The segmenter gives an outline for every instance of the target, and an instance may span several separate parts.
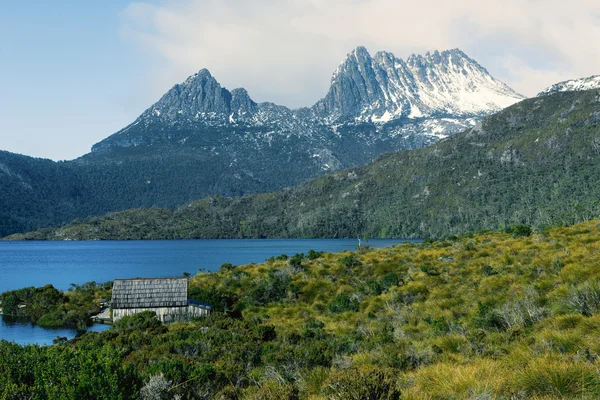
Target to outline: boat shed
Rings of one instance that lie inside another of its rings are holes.
[[[188,278],[157,278],[155,279],[118,279],[114,281],[111,302],[113,322],[125,317],[144,311],[154,311],[161,322],[166,323],[187,321],[193,318],[202,317],[210,314],[211,306],[194,301],[188,300]]]

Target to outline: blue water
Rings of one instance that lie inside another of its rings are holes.
[[[196,240],[174,241],[99,241],[77,242],[0,242],[0,292],[31,286],[38,287],[50,284],[61,290],[67,290],[72,283],[79,284],[94,281],[100,283],[120,278],[182,276],[185,271],[195,275],[200,269],[215,271],[225,262],[237,265],[264,262],[267,258],[281,254],[293,255],[297,253],[306,253],[311,249],[318,251],[335,252],[356,249],[356,239],[257,239],[253,240]],[[74,337],[75,332],[68,330],[47,330],[27,324],[7,324],[4,320],[0,325],[0,338],[25,343],[50,344],[56,336]],[[406,240],[378,239],[367,242],[372,247],[388,247]],[[101,324],[93,329],[106,329]]]
[[[23,345],[29,344],[48,345],[52,345],[54,339],[60,336],[71,340],[76,334],[76,329],[45,329],[27,322],[11,322],[0,317],[0,340],[4,340]],[[100,332],[109,329],[111,325],[96,324],[88,328],[88,332]]]
[[[37,287],[51,284],[58,289],[67,290],[71,283],[80,284],[93,281],[100,283],[120,278],[151,277],[169,277],[182,276],[184,272],[195,274],[202,268],[208,271],[218,270],[222,263],[242,264],[264,262],[268,257],[283,254],[305,253],[312,249],[317,251],[336,252],[355,249],[357,244],[356,239],[266,239],[247,240],[196,240],[174,241],[98,241],[76,242],[0,242],[0,292],[31,286]],[[404,240],[370,240],[368,244],[372,247],[389,247]]]

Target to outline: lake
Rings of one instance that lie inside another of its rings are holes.
[[[208,271],[215,271],[224,263],[231,263],[235,265],[264,262],[267,258],[281,254],[293,255],[297,253],[306,253],[311,249],[318,251],[335,252],[356,249],[357,239],[241,239],[219,240],[147,241],[100,241],[66,242],[0,242],[0,292],[31,286],[37,287],[51,284],[58,289],[67,290],[71,283],[80,284],[93,281],[100,283],[120,278],[151,277],[169,277],[182,276],[184,272],[195,274],[202,268]],[[398,239],[378,239],[367,242],[372,247],[388,247],[405,241]]]
[[[23,345],[30,344],[47,345],[51,345],[54,339],[59,336],[70,339],[76,336],[76,329],[45,329],[27,322],[13,322],[0,317],[0,339],[17,343]],[[100,332],[109,329],[111,325],[96,324],[88,328],[88,332]]]
[[[120,278],[182,276],[185,271],[193,275],[201,269],[215,272],[224,262],[236,265],[264,262],[267,258],[281,254],[293,255],[297,253],[306,253],[311,249],[318,251],[335,252],[356,249],[357,239],[223,239],[219,240],[145,241],[95,241],[73,242],[0,242],[0,292],[31,286],[37,287],[51,284],[58,289],[67,290],[72,283],[81,284],[92,281],[100,283]],[[0,339],[12,340],[22,343],[50,344],[56,336],[74,337],[75,332],[68,330],[46,330],[26,324],[9,324],[4,320],[0,325]],[[368,242],[369,246],[378,248],[387,247],[406,241],[399,239],[373,239]],[[106,326],[97,326],[93,329],[106,329]]]

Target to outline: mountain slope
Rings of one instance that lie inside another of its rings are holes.
[[[583,91],[596,89],[600,89],[600,75],[577,79],[564,81],[553,85],[538,94],[538,97],[555,93],[569,91]]]
[[[398,237],[436,237],[482,229],[496,229],[515,224],[528,224],[537,227],[588,220],[600,215],[600,90],[582,92],[564,92],[523,101],[485,119],[475,127],[426,148],[384,155],[372,164],[336,172],[294,188],[273,193],[235,198],[211,197],[177,209],[132,210],[94,218],[59,229],[32,233],[15,239],[121,239],[243,237],[354,237],[358,235]]]
[[[139,207],[176,207],[209,195],[235,196],[280,190],[336,170],[370,162],[382,153],[423,147],[473,125],[485,116],[523,98],[490,76],[486,70],[459,50],[410,57],[406,62],[381,51],[372,58],[365,48],[356,48],[343,62],[334,75],[329,93],[312,107],[293,110],[275,104],[254,102],[244,89],[227,90],[206,70],[202,70],[175,86],[130,125],[93,146],[92,152],[70,162],[51,164],[8,154],[0,155],[0,161],[9,171],[15,169],[14,160],[19,159],[20,174],[28,177],[27,186],[20,186],[18,191],[0,191],[0,207],[6,218],[0,229],[0,236],[61,224],[76,218]],[[14,177],[0,169],[0,188],[9,187],[16,182]],[[56,174],[64,176],[56,186],[46,184],[56,180]]]
[[[50,160],[38,159],[0,151],[0,235],[48,225],[49,221],[73,219],[75,215],[73,210],[81,205],[82,187],[80,176],[66,163],[57,163]]]

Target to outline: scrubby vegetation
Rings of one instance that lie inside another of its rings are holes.
[[[5,292],[0,295],[0,302],[3,317],[26,320],[45,328],[71,327],[85,332],[90,316],[100,312],[100,299],[109,300],[112,283],[100,284],[90,282],[83,285],[72,285],[69,291],[64,293],[56,289],[51,285],[40,288],[31,287],[18,290]]]
[[[487,399],[566,398],[591,399],[600,397],[600,220],[524,235],[524,229],[465,236],[367,251],[272,258],[263,264],[221,268],[220,272],[200,274],[190,279],[190,296],[217,301],[228,311],[188,323],[163,326],[149,313],[125,319],[108,332],[86,334],[67,343],[44,348],[0,342],[0,397],[17,398],[304,399]]]

